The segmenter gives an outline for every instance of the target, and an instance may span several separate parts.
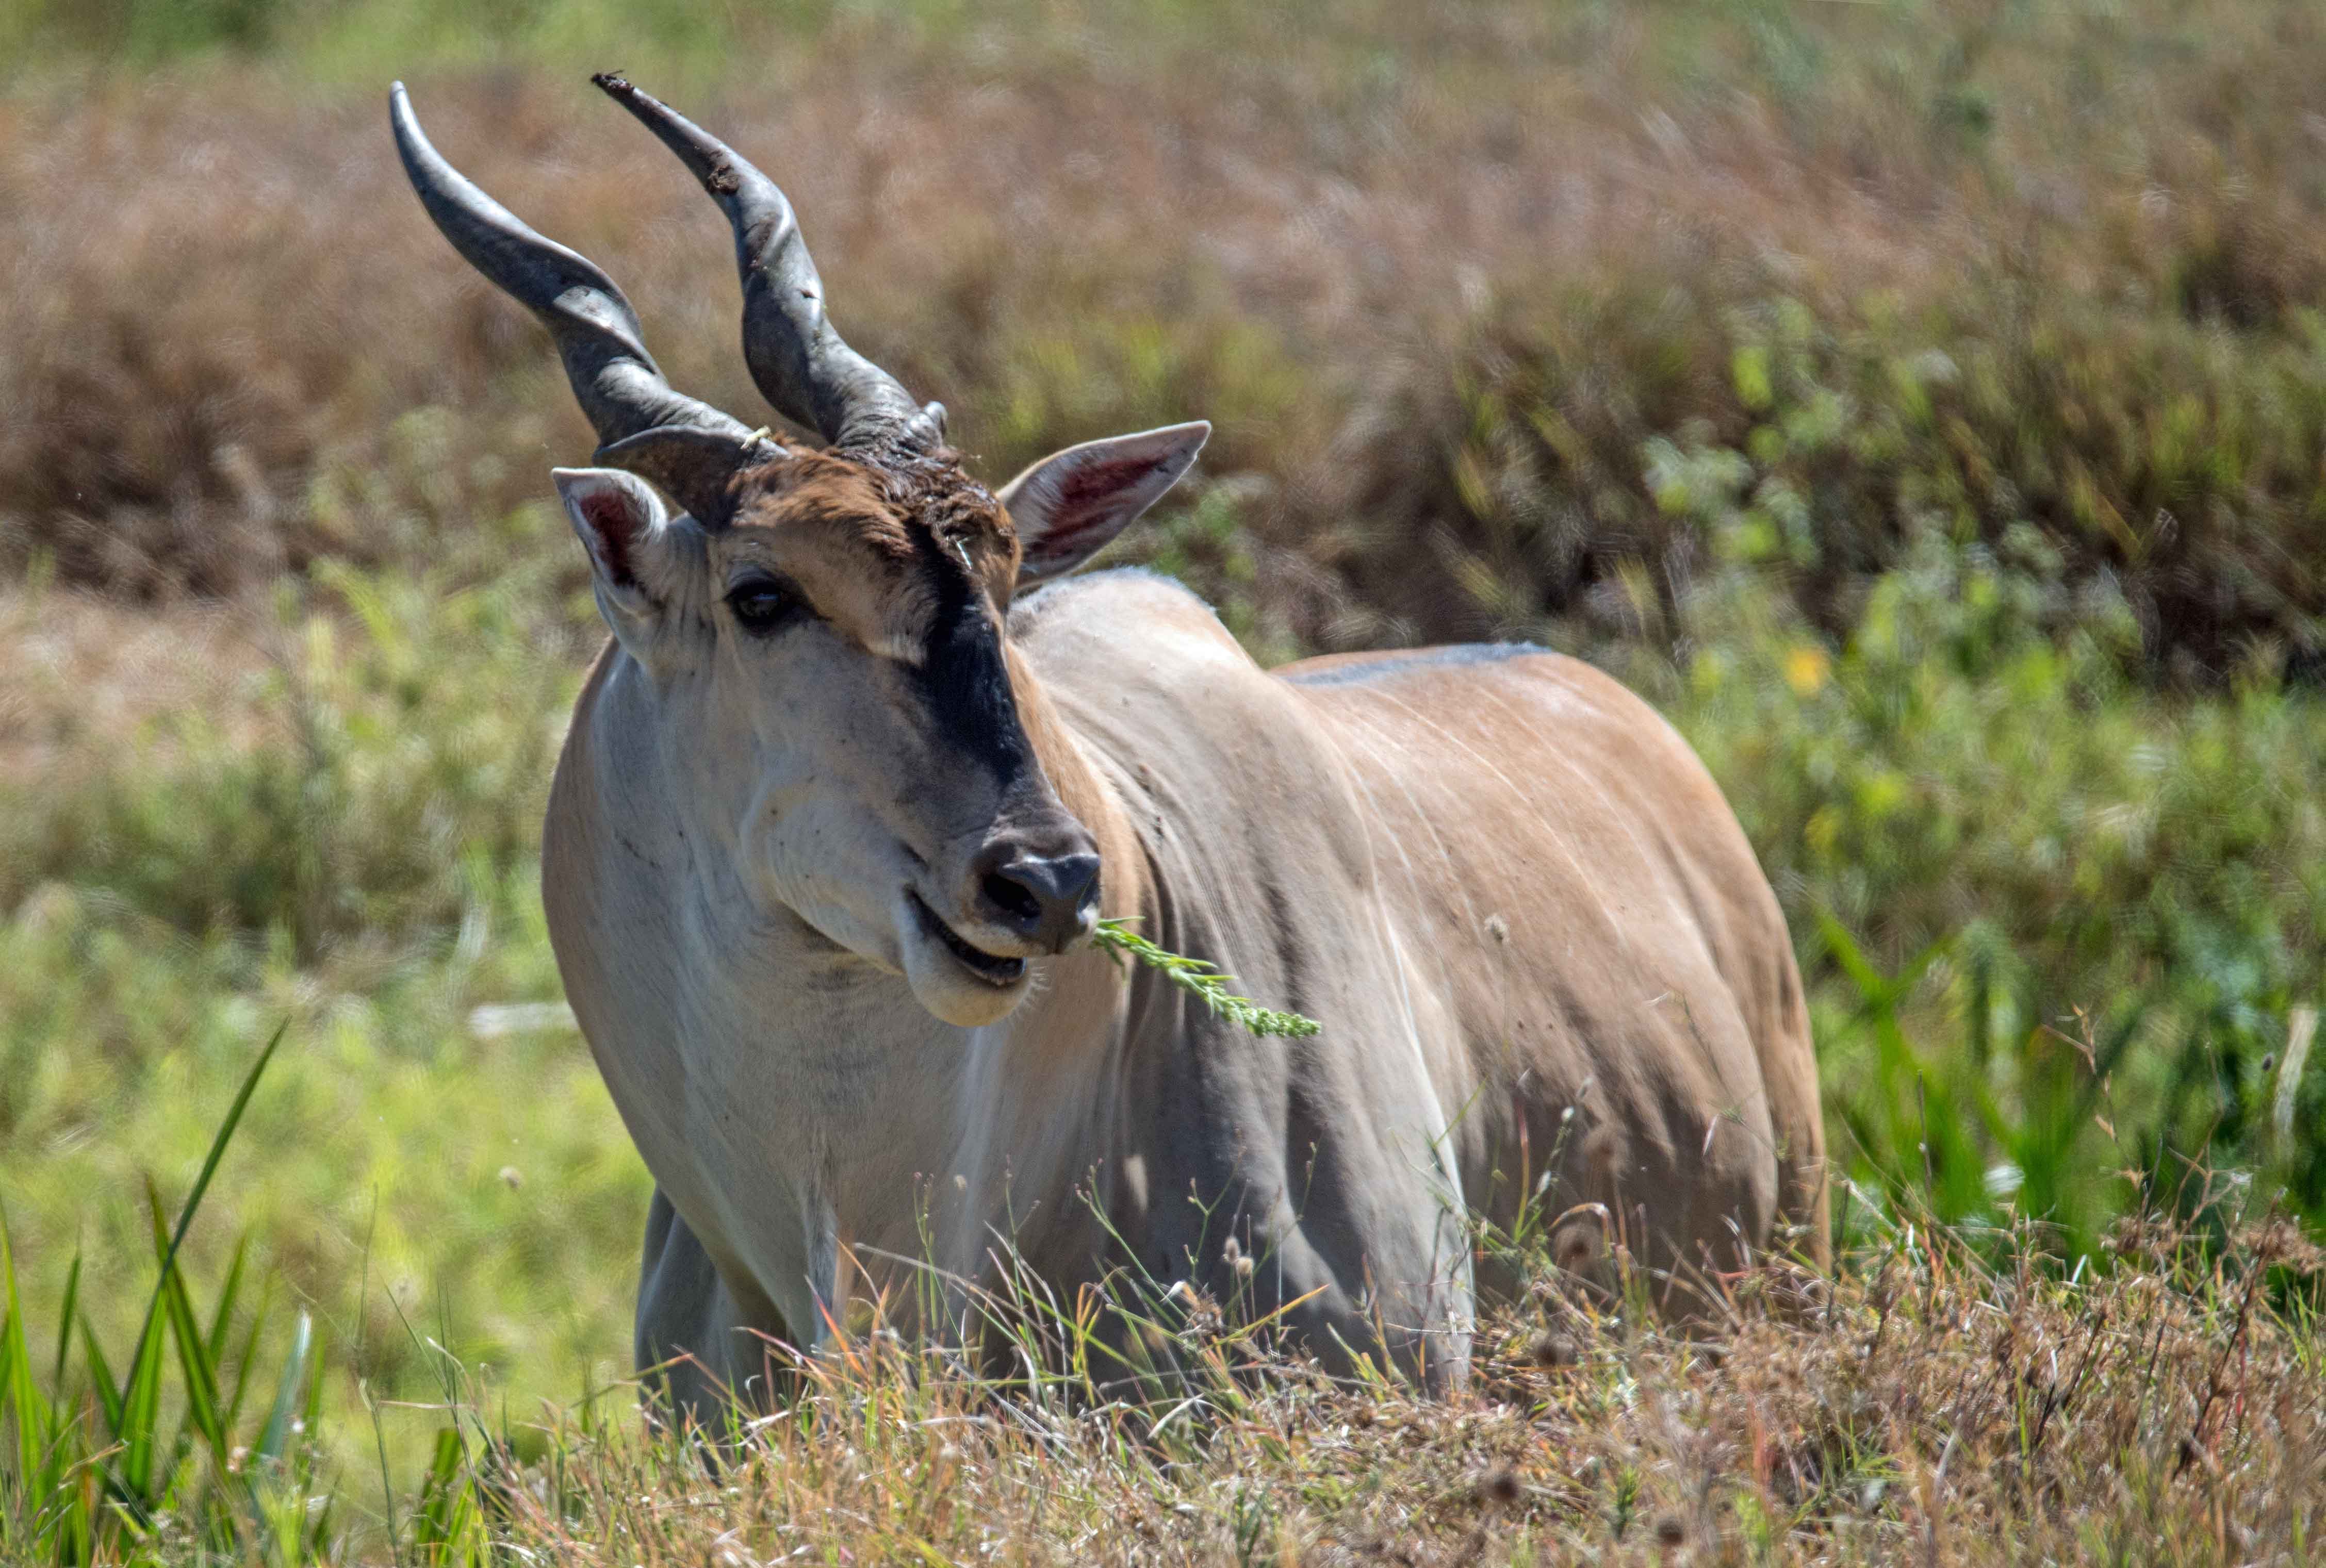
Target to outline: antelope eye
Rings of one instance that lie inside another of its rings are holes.
[[[768,636],[797,617],[805,607],[795,592],[772,578],[754,575],[737,583],[727,594],[727,604],[743,630],[755,636]]]

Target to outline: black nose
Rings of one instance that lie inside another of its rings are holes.
[[[1098,854],[1078,847],[1045,854],[1025,844],[1003,840],[990,845],[978,856],[978,889],[986,916],[1050,951],[1058,951],[1087,932],[1094,920],[1101,861]]]

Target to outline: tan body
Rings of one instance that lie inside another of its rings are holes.
[[[636,805],[659,787],[625,709],[625,658],[610,651],[582,697],[546,824],[544,879],[552,932],[571,998],[659,1188],[639,1304],[641,1359],[689,1351],[711,1378],[738,1387],[761,1368],[760,1333],[813,1344],[827,1304],[849,1289],[840,1254],[917,1256],[924,1204],[940,1266],[979,1278],[995,1234],[1006,1232],[1060,1293],[1121,1263],[1227,1291],[1226,1236],[1254,1259],[1263,1303],[1323,1290],[1297,1315],[1319,1348],[1366,1350],[1383,1329],[1395,1359],[1436,1384],[1461,1375],[1474,1294],[1464,1209],[1511,1228],[1529,1193],[1549,1217],[1596,1202],[1637,1258],[1696,1291],[1766,1241],[1781,1211],[1819,1229],[1826,1213],[1814,1061],[1784,923],[1741,832],[1699,763],[1652,710],[1589,667],[1548,654],[1488,649],[1327,658],[1264,673],[1184,589],[1139,573],[1075,579],[1021,601],[1010,618],[1014,685],[1047,773],[1102,846],[1107,914],[1139,916],[1157,942],[1231,969],[1248,995],[1320,1019],[1314,1040],[1254,1039],[1219,1023],[1147,971],[1128,976],[1089,951],[1047,959],[1031,998],[994,1025],[962,1030],[932,1019],[897,979],[801,931],[736,931],[721,923],[716,879],[695,883],[683,830],[650,831]],[[1573,1262],[1600,1256],[1600,1220],[1586,1210],[1559,1237]],[[1136,1256],[1122,1257],[1091,1216],[1093,1202]]]

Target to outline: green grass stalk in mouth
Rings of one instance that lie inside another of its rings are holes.
[[[1120,964],[1125,955],[1161,972],[1171,983],[1198,998],[1212,1013],[1238,1025],[1257,1036],[1307,1037],[1318,1035],[1321,1025],[1315,1020],[1300,1014],[1267,1008],[1231,990],[1234,977],[1221,972],[1214,964],[1167,951],[1130,930],[1123,920],[1101,920],[1093,941]]]

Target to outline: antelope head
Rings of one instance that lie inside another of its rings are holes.
[[[646,682],[665,774],[685,798],[663,803],[687,824],[702,875],[761,922],[792,922],[906,981],[929,1014],[965,1027],[1000,1019],[1027,994],[1028,957],[1064,951],[1092,932],[1103,869],[1092,832],[1063,802],[1029,730],[1038,700],[1007,645],[1005,612],[1014,591],[1072,571],[1113,537],[1186,471],[1209,431],[1201,422],[1082,444],[1039,461],[994,495],[971,477],[945,441],[943,406],[917,404],[895,378],[848,347],[827,318],[822,283],[785,195],[731,149],[617,76],[593,79],[679,156],[730,219],[743,286],[743,353],[754,381],[777,412],[817,441],[772,436],[672,388],[646,348],[633,309],[609,277],[584,257],[537,234],[452,168],[424,137],[400,84],[391,90],[391,117],[404,164],[429,215],[456,250],[550,329],[576,396],[600,437],[594,467],[552,471],[592,571],[595,599],[618,646]]]

